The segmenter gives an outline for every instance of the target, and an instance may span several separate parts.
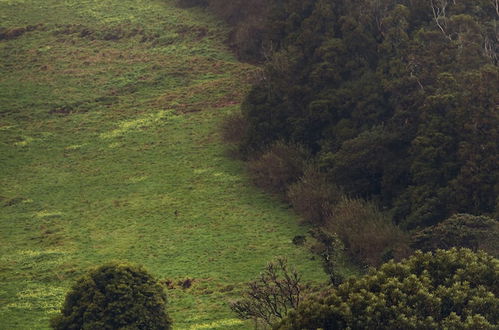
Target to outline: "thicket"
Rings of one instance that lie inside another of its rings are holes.
[[[149,274],[143,268],[125,264],[111,263],[99,267],[90,271],[76,282],[67,295],[60,314],[51,320],[51,328],[56,329],[145,329],[166,330],[171,329],[171,321],[166,311],[167,298],[162,286]]]
[[[288,187],[287,198],[294,210],[310,223],[318,227],[327,235],[337,237],[342,241],[346,253],[357,263],[361,265],[376,266],[393,258],[398,260],[409,255],[411,250],[409,246],[409,235],[393,224],[389,215],[385,212],[381,211],[375,203],[358,198],[352,198],[347,196],[340,187],[328,181],[326,177],[314,167],[308,167],[301,178],[296,182]]]
[[[408,229],[420,228],[436,224],[455,213],[483,214],[497,216],[499,199],[499,112],[496,107],[499,95],[497,8],[494,1],[387,0],[371,1],[288,0],[274,2],[268,25],[268,35],[276,49],[267,63],[263,77],[252,89],[243,105],[243,114],[248,124],[240,147],[249,154],[269,149],[276,140],[301,145],[310,152],[329,182],[340,187],[346,195],[368,199],[389,211],[396,223]]]
[[[248,160],[248,168],[254,183],[268,192],[282,196],[305,221],[317,227],[328,236],[337,237],[342,241],[346,253],[359,265],[377,266],[390,259],[394,258],[398,260],[410,254],[410,235],[402,230],[392,222],[390,214],[382,210],[373,202],[358,198],[349,197],[342,188],[331,182],[325,174],[320,172],[317,166],[311,164],[310,157],[303,148],[295,145],[286,145],[281,142],[277,142],[268,150],[255,159]]]
[[[483,252],[475,253],[468,249],[455,249],[449,250],[439,250],[434,253],[417,252],[414,256],[399,263],[391,261],[362,277],[350,279],[337,287],[329,289],[302,301],[296,310],[290,312],[284,320],[275,325],[274,329],[496,329],[499,321],[497,311],[499,307],[498,290],[499,261]]]

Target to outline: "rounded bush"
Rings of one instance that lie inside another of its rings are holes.
[[[162,330],[171,328],[171,321],[165,310],[167,298],[161,285],[141,267],[118,263],[109,263],[92,270],[77,281],[67,295],[60,314],[51,320],[51,326],[55,329],[152,329]]]

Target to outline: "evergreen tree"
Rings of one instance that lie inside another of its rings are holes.
[[[162,330],[171,328],[171,321],[165,310],[167,299],[162,287],[157,281],[142,268],[124,264],[113,263],[101,266],[91,271],[78,280],[67,295],[60,314],[51,320],[52,329],[151,329]]]

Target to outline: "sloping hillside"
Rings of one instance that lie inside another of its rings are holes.
[[[291,238],[307,230],[296,226],[297,220],[287,208],[251,187],[240,162],[227,158],[218,133],[218,126],[224,115],[236,110],[255,70],[253,66],[237,62],[223,44],[227,31],[222,24],[203,11],[177,9],[170,0],[0,0],[0,259],[0,329],[40,329],[48,327],[48,319],[57,312],[68,288],[86,269],[110,260],[125,260],[142,264],[157,277],[171,284],[169,309],[177,329],[244,328],[252,326],[235,319],[225,302],[237,294],[241,283],[252,278],[275,256],[285,256],[311,280],[325,280],[319,264],[305,250],[292,245]],[[192,286],[184,289],[180,283],[185,279],[193,279]]]

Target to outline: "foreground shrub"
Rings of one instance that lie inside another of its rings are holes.
[[[162,287],[157,281],[142,268],[124,264],[113,263],[104,265],[91,271],[78,280],[67,295],[60,314],[50,321],[53,329],[152,329],[162,330],[171,328],[171,322],[165,310],[167,299]]]
[[[351,279],[336,288],[303,301],[296,310],[291,312],[281,323],[275,326],[276,329],[449,329],[496,329],[499,321],[499,300],[497,296],[499,289],[499,261],[483,252],[475,253],[468,249],[454,249],[446,251],[440,249],[434,253],[426,253],[418,252],[413,256],[399,263],[391,262],[363,277]]]
[[[420,231],[413,235],[411,244],[413,248],[428,251],[439,249],[448,249],[452,247],[464,247],[469,248],[475,251],[481,249],[496,257],[499,255],[499,221],[485,216],[476,216],[468,214],[456,214],[439,224]]]
[[[284,193],[289,185],[298,180],[303,173],[307,158],[307,154],[300,146],[288,144],[281,142],[276,142],[270,149],[258,158],[249,162],[249,168],[250,174],[255,184],[269,192],[278,193]]]
[[[355,199],[344,197],[338,203],[331,208],[331,213],[325,225],[328,230],[337,234],[345,246],[347,253],[359,262],[372,266],[377,266],[393,258],[399,260],[409,254],[410,250],[408,246],[408,235],[395,225],[387,215],[380,211],[376,205],[371,202],[360,199]]]
[[[242,299],[231,303],[231,308],[241,319],[253,319],[257,322],[261,322],[268,326],[286,316],[289,310],[298,306],[303,296],[304,287],[300,282],[302,277],[294,270],[288,269],[287,262],[284,258],[278,258],[277,260],[268,264],[257,280],[248,283],[247,289]]]

